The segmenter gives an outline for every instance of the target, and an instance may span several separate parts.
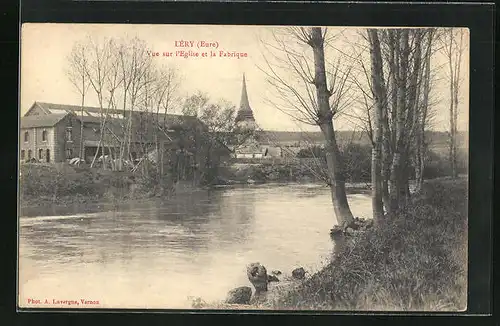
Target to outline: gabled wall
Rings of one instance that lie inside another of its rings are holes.
[[[78,156],[80,143],[80,122],[71,114],[68,115],[62,119],[54,126],[30,128],[24,128],[20,129],[19,147],[20,151],[20,158],[22,159],[21,154],[24,149],[25,159],[27,159],[29,150],[31,150],[32,155],[31,157],[43,162],[47,162],[47,150],[49,150],[49,163],[62,162],[68,159],[66,149],[72,149],[72,158]],[[72,131],[72,141],[66,141],[66,128],[71,127]],[[28,142],[23,141],[25,132],[28,132]],[[45,142],[42,135],[45,130],[48,133]],[[31,115],[36,115],[36,110],[31,111]],[[42,151],[41,156],[39,155],[41,149]]]

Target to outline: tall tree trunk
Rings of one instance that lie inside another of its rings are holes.
[[[382,169],[381,173],[382,183],[382,196],[385,209],[386,212],[389,213],[391,208],[391,204],[389,192],[390,165],[391,161],[391,156],[390,137],[390,133],[388,130],[389,126],[387,116],[388,114],[386,105],[384,112],[383,119],[384,126],[383,127],[384,133],[384,137],[382,147]]]
[[[127,122],[127,130],[126,134],[127,134],[126,150],[126,154],[132,162],[133,160],[131,152],[132,130],[133,109],[134,104],[132,100],[130,111],[129,109],[129,118]]]
[[[402,30],[397,32],[399,36],[396,40],[396,56],[401,56],[400,61],[399,75],[397,79],[398,93],[397,103],[396,140],[396,147],[392,158],[390,182],[391,186],[390,192],[391,200],[391,212],[398,210],[402,197],[405,192],[404,185],[404,179],[403,166],[405,121],[405,117],[407,108],[406,102],[407,88],[407,78],[409,67],[409,32],[406,28]]]
[[[423,182],[423,166],[422,162],[423,162],[422,158],[424,154],[423,155],[422,147],[423,149],[422,142],[422,136],[421,129],[422,123],[419,122],[418,131],[416,137],[415,160],[415,192],[418,193],[422,190],[421,189]]]
[[[390,63],[391,71],[390,86],[391,84],[391,137],[390,142],[392,155],[395,151],[397,138],[398,104],[398,100],[399,94],[398,89],[400,65],[399,54],[400,54],[399,47],[399,31],[393,30],[389,30]],[[392,161],[392,156],[389,164],[389,166]]]
[[[383,130],[383,125],[382,121],[386,104],[386,96],[384,88],[385,83],[383,75],[382,57],[378,35],[376,29],[370,29],[368,32],[370,42],[371,68],[371,74],[375,104],[375,112],[373,122],[373,138],[372,157],[371,170],[372,192],[372,202],[373,218],[380,220],[384,215],[383,199],[382,160]]]
[[[102,148],[103,138],[104,132],[105,134],[105,129],[106,117],[103,118],[101,113],[100,133],[99,139],[95,155],[94,156],[90,166],[93,167],[97,158],[99,154],[99,151],[102,150],[103,152],[103,159],[104,157],[104,152]]]
[[[342,174],[340,155],[333,128],[333,122],[329,121],[320,125],[320,127],[325,138],[326,143],[325,148],[326,159],[328,176],[330,181],[331,196],[334,209],[338,224],[346,227],[353,223],[354,219],[347,200],[344,178]]]
[[[430,64],[432,49],[433,30],[428,30],[428,39],[425,57],[425,70],[423,80],[423,97],[421,105],[421,110],[420,119],[417,132],[417,144],[415,180],[416,180],[416,192],[420,192],[423,184],[424,177],[423,175],[425,167],[425,156],[426,144],[425,133],[429,101],[428,101],[430,90]]]
[[[398,95],[399,58],[399,52],[396,48],[396,43],[398,32],[394,30],[388,30],[389,48],[389,64],[390,68],[389,75],[390,94],[387,90],[386,92],[390,97],[391,109],[386,105],[383,118],[384,128],[383,159],[383,167],[382,171],[383,179],[383,199],[386,212],[391,213],[393,212],[393,207],[392,200],[390,195],[389,182],[391,175],[391,166],[396,145],[397,127]]]
[[[81,112],[80,133],[80,139],[79,158],[81,159],[85,159],[84,156],[84,110],[86,90],[85,89],[86,84],[85,83],[85,74],[82,74],[82,91]],[[77,163],[80,164],[80,161]]]
[[[112,149],[112,145],[109,141],[108,143],[108,154],[110,162],[110,167],[112,171],[115,171],[116,169],[115,163],[114,156]]]
[[[343,169],[338,147],[336,140],[333,123],[333,115],[329,103],[329,99],[331,94],[327,86],[325,67],[324,48],[324,41],[321,28],[313,27],[311,33],[311,39],[310,46],[312,47],[314,56],[316,94],[318,106],[318,123],[325,138],[326,145],[325,148],[329,179],[330,179],[331,196],[335,214],[338,224],[346,227],[353,223],[354,219],[348,203],[343,175]]]
[[[452,177],[457,178],[458,176],[458,156],[457,150],[458,144],[457,135],[458,133],[457,128],[458,112],[460,80],[460,70],[463,50],[462,46],[463,38],[463,30],[460,30],[460,38],[456,52],[455,60],[454,79],[454,85],[453,89],[454,93],[453,98],[454,103],[453,108],[454,108],[453,117],[453,161],[452,163],[454,168]]]
[[[422,42],[423,31],[419,29],[413,31],[414,38],[413,41],[413,67],[409,79],[408,100],[406,116],[406,131],[403,135],[405,145],[402,176],[401,182],[402,184],[402,195],[405,202],[407,201],[410,196],[409,182],[410,178],[410,166],[413,142],[415,135],[416,128],[418,128],[419,117],[418,112],[420,105],[420,95],[422,76],[422,50],[421,46]]]
[[[457,175],[456,170],[456,137],[455,102],[455,75],[453,67],[453,41],[454,37],[452,28],[449,31],[450,37],[448,47],[448,62],[450,77],[450,81],[449,90],[450,94],[449,115],[450,122],[449,141],[449,159],[451,171],[451,176],[454,177]]]
[[[109,115],[109,111],[112,101],[112,93],[107,107],[105,113],[103,113],[103,104],[101,92],[99,95],[100,114],[100,135],[98,144],[97,149],[91,164],[91,167],[93,167],[99,153],[99,149],[102,149],[103,163],[104,161],[105,152],[104,148],[103,141],[105,141],[105,137],[106,129],[107,118]],[[103,164],[104,170],[105,168],[105,164]]]
[[[451,176],[454,177],[456,173],[456,169],[455,162],[456,164],[455,155],[455,122],[454,115],[455,117],[454,102],[454,86],[452,81],[450,84],[450,94],[451,94],[450,98],[449,117],[450,121],[449,144],[449,159],[451,171]],[[451,67],[451,62],[450,65]]]

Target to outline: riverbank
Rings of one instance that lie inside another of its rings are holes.
[[[20,184],[19,188],[20,206],[24,207],[43,206],[48,204],[63,205],[93,203],[105,201],[112,202],[118,200],[122,200],[136,196],[145,196],[148,194],[143,191],[133,191],[136,189],[134,176],[125,172],[116,172],[78,167],[67,164],[24,164],[20,166]]]
[[[341,243],[336,243],[336,251],[326,267],[300,282],[288,282],[270,289],[267,300],[258,304],[248,305],[243,309],[312,310],[402,311],[460,311],[466,309],[467,288],[467,178],[455,180],[443,178],[427,181],[424,186],[423,190],[395,219],[382,221],[369,231],[346,239]],[[201,305],[198,301],[198,307],[209,309],[242,309],[241,304],[236,307],[219,302]]]
[[[166,185],[170,181],[166,180],[164,187],[154,180],[125,172],[79,167],[66,164],[22,164],[20,168],[20,207],[37,207],[51,205],[63,205],[109,203],[117,203],[125,201],[152,198],[166,198],[173,195],[224,188],[243,187],[248,185],[271,184],[293,184],[310,183],[325,184],[309,178],[294,178],[290,180],[286,177],[278,178],[256,177],[255,171],[252,167],[239,170],[238,167],[222,177],[215,180],[214,184],[203,186],[193,185],[190,181],[174,183],[170,187]],[[369,191],[369,185],[362,183],[349,183],[345,186],[349,191],[361,193]]]

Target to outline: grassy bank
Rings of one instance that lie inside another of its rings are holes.
[[[276,309],[315,309],[354,310],[453,311],[466,309],[467,227],[467,183],[465,179],[455,180],[437,179],[426,183],[421,195],[413,200],[396,219],[383,221],[372,230],[339,244],[331,262],[322,270],[315,274],[295,288],[284,289],[266,304]]]
[[[232,164],[228,169],[220,169],[220,176],[224,179],[245,182],[249,179],[259,183],[276,182],[324,182],[328,179],[326,161],[324,150],[318,147],[301,150],[296,158],[271,158],[267,159],[251,158],[243,158],[233,159]],[[371,147],[352,144],[342,149],[344,167],[342,172],[345,182],[350,183],[371,182]],[[452,175],[447,154],[429,150],[426,156],[425,168],[423,172],[425,180]],[[468,173],[467,152],[460,151],[458,158],[458,173]],[[410,167],[409,171],[411,179],[415,177],[414,167]]]
[[[467,294],[467,178],[455,180],[441,178],[426,182],[421,194],[415,197],[396,218],[382,221],[366,232],[336,243],[336,250],[327,266],[303,281],[281,282],[270,290],[265,301],[257,304],[233,306],[220,302],[201,305],[202,308],[217,309],[327,310],[384,311],[457,311],[466,309]]]
[[[149,180],[134,175],[130,173],[72,166],[67,164],[21,164],[20,169],[20,176],[19,191],[21,207],[51,204],[66,204],[96,202],[111,202],[119,200],[143,198],[155,196],[158,192],[157,187],[151,185]]]

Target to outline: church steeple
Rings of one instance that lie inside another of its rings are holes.
[[[246,85],[245,74],[243,74],[242,91],[241,96],[240,107],[237,113],[236,119],[236,123],[241,122],[254,123],[255,121],[252,110],[249,103]]]

